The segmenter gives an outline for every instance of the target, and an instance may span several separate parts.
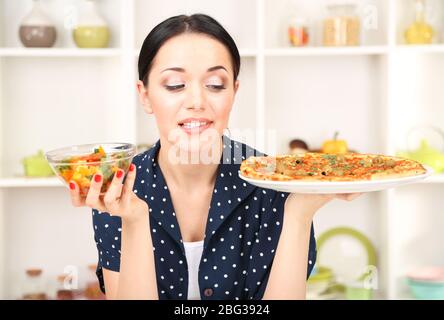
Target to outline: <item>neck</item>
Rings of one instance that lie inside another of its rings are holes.
[[[161,146],[158,155],[158,163],[166,180],[168,181],[170,185],[173,184],[177,189],[191,191],[197,187],[209,188],[212,189],[215,183],[217,171],[223,150],[223,143],[220,143],[212,148],[209,156],[211,160],[209,164],[201,162],[198,155],[189,151],[186,155],[188,160],[191,159],[199,159],[199,161],[187,161],[175,163],[169,160],[169,153],[173,145],[168,141],[161,140]]]

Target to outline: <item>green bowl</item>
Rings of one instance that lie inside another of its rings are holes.
[[[25,176],[30,177],[47,177],[54,176],[54,173],[49,163],[46,159],[44,155],[42,150],[39,150],[36,155],[29,156],[24,158],[22,162],[24,168]]]
[[[326,291],[330,286],[333,280],[333,274],[331,269],[329,268],[320,266],[316,268],[316,272],[311,275],[307,281],[307,289],[310,293],[315,294],[320,294]]]
[[[332,269],[325,267],[320,266],[316,268],[316,273],[314,273],[309,277],[308,282],[310,283],[314,283],[328,280],[329,282],[333,277]]]
[[[419,281],[411,279],[408,279],[407,282],[413,295],[416,299],[425,300],[444,300],[444,283],[435,282],[427,281]]]
[[[363,281],[355,281],[357,282],[347,284],[345,287],[345,298],[348,300],[371,300],[373,297],[373,289],[369,288],[366,288]]]

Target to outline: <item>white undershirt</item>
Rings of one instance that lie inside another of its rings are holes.
[[[203,246],[204,240],[193,242],[183,242],[185,250],[186,259],[188,267],[188,300],[200,300],[200,293],[198,281],[198,271],[201,258],[203,250]]]

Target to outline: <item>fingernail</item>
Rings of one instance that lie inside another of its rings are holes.
[[[71,183],[70,181],[69,186],[71,190],[75,190],[75,185],[72,181]]]
[[[94,178],[95,182],[99,183],[100,181],[101,183],[101,175],[95,175]]]
[[[124,170],[119,169],[116,174],[117,176],[117,178],[121,178],[122,177],[124,172],[122,171]]]
[[[131,172],[134,171],[135,167],[135,165],[133,164],[131,164],[129,169]]]

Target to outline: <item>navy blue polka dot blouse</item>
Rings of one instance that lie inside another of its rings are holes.
[[[257,187],[245,182],[238,177],[240,162],[251,155],[261,156],[264,154],[244,144],[223,136],[223,152],[217,175],[206,226],[203,251],[199,267],[198,278],[201,300],[224,299],[238,300],[247,299],[262,299],[265,290],[282,228],[284,206],[288,193],[284,193]],[[136,180],[133,189],[137,196],[148,203],[157,278],[158,294],[160,299],[187,299],[188,283],[188,270],[184,247],[178,223],[167,186],[160,168],[157,164],[157,155],[160,148],[160,139],[150,149],[135,156],[133,160],[137,170]],[[97,272],[102,291],[104,291],[102,268],[118,272],[120,265],[121,231],[121,218],[93,209],[93,225],[99,258]],[[316,258],[316,244],[312,225],[309,248],[307,278],[311,272]]]

